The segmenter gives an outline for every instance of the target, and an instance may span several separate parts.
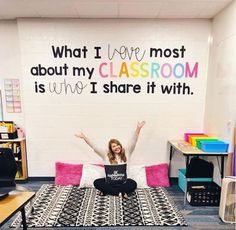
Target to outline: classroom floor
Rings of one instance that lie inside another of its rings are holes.
[[[169,229],[181,229],[185,230],[192,229],[202,229],[200,230],[209,229],[217,229],[221,230],[228,229],[236,229],[236,226],[233,224],[226,224],[221,221],[218,215],[218,211],[219,207],[204,207],[200,206],[196,207],[186,204],[185,208],[183,205],[184,194],[179,188],[176,181],[172,181],[171,186],[167,189],[171,198],[174,200],[178,208],[183,214],[188,225],[187,227],[180,227],[176,226],[170,227],[155,227],[151,226],[143,227],[145,226],[135,227],[82,227],[76,229],[84,230],[113,230],[117,229],[122,230],[136,230]],[[54,182],[52,181],[28,181],[28,182],[20,185],[31,189],[36,192],[41,186],[43,184],[49,184]],[[14,218],[14,216],[9,222],[4,225],[1,229],[5,230],[10,229],[9,226]],[[75,229],[77,228],[72,228],[66,227],[68,228],[54,228],[52,229],[66,230]],[[32,228],[34,230],[38,230],[39,228]],[[40,230],[47,228],[40,228]]]

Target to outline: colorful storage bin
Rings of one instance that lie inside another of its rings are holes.
[[[190,142],[195,148],[197,145],[197,140],[201,139],[206,140],[212,140],[212,139],[216,141],[217,141],[217,138],[212,136],[200,136],[202,137],[196,136],[191,136],[190,138]]]
[[[190,136],[190,144],[195,147],[197,146],[197,141],[198,139],[202,139],[211,140],[212,139],[217,140],[217,138],[212,136]]]
[[[187,191],[186,190],[186,175],[185,177],[186,173],[186,169],[179,169],[178,172],[178,185],[183,192]],[[213,178],[188,178],[188,182],[209,182],[213,181]]]
[[[227,152],[228,150],[228,148],[229,144],[222,141],[200,141],[200,147],[202,151],[207,152]]]
[[[190,142],[189,138],[191,137],[189,136],[206,136],[206,134],[202,133],[184,133],[184,139],[186,142]]]
[[[210,139],[206,139],[200,138],[201,139],[196,139],[196,147],[200,149],[201,149],[201,141],[209,141],[207,142],[216,141],[221,141],[218,139],[214,138]]]

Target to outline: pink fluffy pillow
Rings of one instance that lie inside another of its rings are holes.
[[[168,174],[168,164],[158,164],[160,165],[155,165],[147,166],[145,167],[146,173],[147,185],[151,187],[168,187],[170,186]]]
[[[58,162],[56,162],[56,171],[55,184],[58,185],[80,185],[81,175],[82,177],[83,165],[81,164],[73,164]]]

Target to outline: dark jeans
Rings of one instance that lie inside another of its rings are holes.
[[[124,184],[119,184],[113,185],[106,182],[105,178],[99,178],[94,181],[94,187],[103,193],[106,194],[118,196],[120,192],[121,193],[123,194],[125,193],[127,194],[133,192],[137,187],[137,183],[133,180],[128,178]]]

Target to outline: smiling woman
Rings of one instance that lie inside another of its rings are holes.
[[[116,165],[118,166],[124,164],[126,165],[132,154],[135,148],[138,138],[140,132],[143,126],[145,125],[145,121],[137,122],[137,126],[134,134],[128,147],[124,148],[120,142],[116,139],[111,139],[108,144],[108,150],[100,149],[93,144],[85,134],[81,133],[75,135],[75,136],[84,140],[94,151],[96,153],[104,160],[105,165]],[[133,192],[137,187],[137,183],[133,180],[128,178],[124,181],[117,183],[110,183],[108,178],[99,178],[94,181],[94,186],[100,191],[102,195],[108,194],[118,196],[118,195],[127,198],[129,193]],[[125,168],[125,175],[126,173],[126,166]]]

